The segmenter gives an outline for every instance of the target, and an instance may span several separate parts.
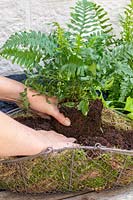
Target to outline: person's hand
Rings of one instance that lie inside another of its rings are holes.
[[[58,120],[60,123],[66,126],[69,126],[71,122],[70,121],[70,120],[61,113],[59,111],[57,107],[57,103],[58,103],[57,99],[55,97],[51,98],[46,98],[46,96],[42,95],[38,95],[37,92],[34,91],[30,89],[28,89],[27,94],[28,99],[30,104],[30,108],[42,114],[46,114],[51,116]]]
[[[71,147],[76,145],[78,144],[72,144],[76,141],[75,140],[74,138],[68,138],[64,136],[53,131],[37,131],[18,122],[5,114],[1,112],[0,113],[0,157],[11,156],[17,156],[34,155],[46,150],[48,147],[52,147],[54,149],[58,149],[66,147]]]
[[[42,150],[46,151],[45,150],[49,147],[50,147],[54,150],[55,149],[60,149],[66,147],[74,147],[78,146],[78,144],[74,144],[74,141],[75,143],[76,139],[71,137],[68,138],[61,134],[59,134],[54,131],[46,131],[41,130],[37,131],[37,138],[42,144],[42,148],[41,146]]]
[[[57,107],[57,99],[53,97],[54,98],[48,98],[47,100],[46,96],[40,95],[38,95],[38,93],[34,91],[29,88],[27,88],[27,96],[30,104],[30,108],[38,113],[42,115],[46,114],[51,116],[58,120],[60,123],[66,126],[69,126],[70,124],[70,120],[60,113]],[[21,108],[21,103],[23,102],[20,102],[21,96],[20,94],[26,89],[24,84],[18,82],[7,78],[3,77],[0,76],[0,99],[3,100],[11,101],[16,102]],[[52,103],[48,103],[48,101],[50,102]]]

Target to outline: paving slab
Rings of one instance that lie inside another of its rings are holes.
[[[133,200],[133,184],[130,185],[130,186],[119,188],[111,190],[109,190],[97,193],[95,192],[84,193],[84,194],[79,193],[63,194],[45,195],[44,194],[38,195],[31,195],[17,194],[9,192],[4,192],[6,191],[0,192],[0,200]]]

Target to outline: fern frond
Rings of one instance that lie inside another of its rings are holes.
[[[25,31],[23,32],[19,32],[12,35],[10,37],[6,42],[1,49],[17,49],[15,48],[22,49],[31,49],[37,51],[42,51],[46,52],[51,55],[53,53],[55,46],[54,40],[48,36],[44,33],[32,31],[27,32]]]
[[[125,13],[124,11],[125,16],[123,17],[121,17],[121,22],[123,30],[121,33],[122,35],[123,40],[129,42],[133,42],[133,0],[130,0],[130,4],[125,8]]]
[[[22,66],[29,68],[33,67],[36,65],[38,65],[41,60],[41,58],[44,59],[52,58],[54,55],[55,50],[57,47],[57,45],[54,40],[52,36],[53,35],[47,35],[44,33],[43,33],[32,31],[28,32],[19,32],[12,35],[11,36],[2,47],[0,50],[0,55],[5,58],[8,59],[9,59],[14,63],[16,63]]]
[[[129,64],[132,69],[133,69],[133,43],[122,43],[124,44],[120,44],[119,46],[114,47],[112,51],[108,52],[109,54],[110,59],[112,58],[114,60],[121,61],[125,62],[124,61],[128,64]]]
[[[42,56],[43,55],[38,52],[40,51],[24,50],[20,50],[16,48],[10,49],[7,48],[2,51],[1,52],[1,57],[2,55],[5,59],[9,59],[13,62],[11,63],[15,63],[21,66],[27,67],[29,69],[36,66],[38,63],[39,65],[40,60]]]
[[[71,19],[69,24],[68,25],[70,31],[73,31],[73,34],[85,36],[89,36],[93,34],[106,33],[111,33],[112,29],[112,25],[109,23],[109,19],[107,16],[107,12],[100,6],[92,2],[86,1],[88,0],[84,0],[82,1],[78,1],[75,7],[74,9],[73,7],[73,11],[71,14]]]
[[[67,38],[67,32],[65,32],[65,30],[56,22],[55,24],[54,22],[54,26],[56,27],[55,35],[56,37],[57,49],[62,51],[65,47],[65,49],[69,48],[70,44],[68,40],[71,38]]]
[[[126,98],[132,94],[133,92],[133,60],[132,62],[133,54],[133,45],[131,44],[125,43],[127,44],[122,44],[113,48],[113,50],[108,50],[104,52],[102,60],[99,62],[99,66],[101,66],[99,76],[100,74],[100,80],[102,80],[103,87],[103,91],[107,89],[109,92],[109,100],[112,99],[120,102],[124,102]],[[106,84],[109,80],[112,80],[109,88],[105,88]]]
[[[132,83],[130,78],[129,77],[125,77],[125,79],[121,82],[120,87],[120,95],[119,100],[120,102],[124,102],[125,100],[128,96],[132,96],[133,94],[133,83]]]

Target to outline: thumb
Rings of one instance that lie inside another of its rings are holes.
[[[59,111],[56,107],[53,111],[54,112],[49,113],[50,115],[54,117],[57,121],[63,125],[68,126],[72,125],[71,124],[71,123],[70,119],[66,117],[61,113]]]

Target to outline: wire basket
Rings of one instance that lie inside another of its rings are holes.
[[[49,148],[45,151],[33,156],[23,157],[16,157],[0,159],[0,190],[9,190],[14,192],[29,193],[56,193],[77,192],[84,191],[82,192],[93,191],[98,191],[111,188],[118,186],[123,186],[133,182],[133,150],[126,150],[114,148],[108,148],[98,143],[93,146],[82,146],[70,148],[55,149]],[[21,115],[22,113],[21,109],[17,108],[6,114],[13,115],[13,117]]]
[[[133,151],[127,150],[123,150],[111,148],[107,148],[98,144],[94,146],[84,146],[73,148],[66,148],[55,150],[48,148],[46,151],[34,156],[24,157],[12,159],[7,159],[0,160],[0,189],[4,189],[9,190],[16,192],[31,193],[51,193],[85,191],[97,191],[118,186],[127,185],[133,181]]]

